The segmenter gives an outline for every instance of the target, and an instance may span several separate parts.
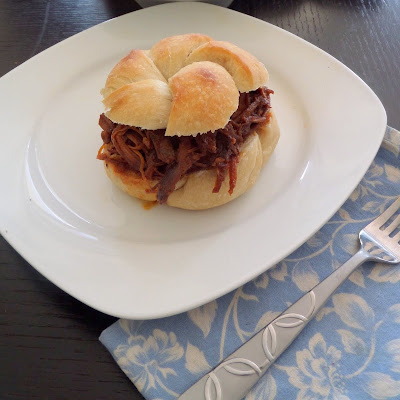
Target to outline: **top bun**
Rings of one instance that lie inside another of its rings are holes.
[[[238,106],[239,93],[252,91],[266,84],[268,80],[268,73],[264,65],[246,51],[228,42],[216,41],[205,35],[199,34],[188,34],[165,38],[158,42],[149,50],[133,50],[112,69],[102,90],[103,102],[107,109],[106,116],[116,123],[152,130],[159,129],[166,129],[166,136],[195,136],[200,133],[213,132],[224,127]]]

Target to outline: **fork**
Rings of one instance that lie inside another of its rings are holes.
[[[390,207],[358,233],[361,245],[359,251],[340,267],[317,285],[251,338],[210,372],[198,381],[180,396],[178,400],[241,400],[256,383],[265,372],[296,338],[308,323],[319,311],[334,292],[352,273],[357,267],[367,261],[373,261],[394,264],[400,263],[400,230],[396,234],[395,230],[400,226],[400,215],[394,216],[400,207],[400,197]]]

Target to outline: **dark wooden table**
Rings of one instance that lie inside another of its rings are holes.
[[[40,275],[18,254],[12,249],[4,239],[0,238],[0,399],[72,399],[76,400],[105,399],[142,399],[140,394],[120,370],[98,340],[99,333],[115,320],[82,304],[59,289]],[[285,29],[315,44],[343,62],[360,76],[378,95],[386,108],[389,125],[400,128],[400,0],[235,0],[230,8],[255,16]],[[106,20],[141,8],[132,0],[82,0],[78,1],[60,0],[0,0],[0,77],[41,51],[74,34]]]

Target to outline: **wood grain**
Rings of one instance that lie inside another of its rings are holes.
[[[243,12],[264,20],[282,28],[318,46],[344,63],[365,81],[375,92],[381,100],[386,109],[388,116],[388,124],[396,128],[400,128],[399,96],[400,82],[400,41],[395,39],[400,34],[400,0],[368,0],[350,0],[346,1],[334,0],[308,1],[254,0],[250,1],[237,1],[232,4],[241,8]]]
[[[111,399],[116,400],[123,399],[138,400],[142,398],[97,339],[100,332],[116,320],[84,305],[63,292],[39,274],[11,248],[5,240],[0,237],[0,399]],[[319,1],[285,0],[235,0],[231,8],[259,18],[285,29],[320,47],[343,62],[363,79],[379,96],[387,110],[389,125],[400,128],[399,96],[400,86],[400,0],[323,0]],[[132,0],[81,0],[77,2],[66,0],[0,0],[0,76],[4,74],[39,52],[72,35],[108,19],[138,9],[138,5]],[[3,141],[8,133],[3,132]]]

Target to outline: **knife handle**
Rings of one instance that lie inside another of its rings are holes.
[[[368,254],[361,248],[355,255],[292,305],[251,338],[210,372],[198,381],[180,396],[178,400],[242,400],[266,371],[296,338],[308,323],[318,312],[333,293],[359,265],[369,259]]]

